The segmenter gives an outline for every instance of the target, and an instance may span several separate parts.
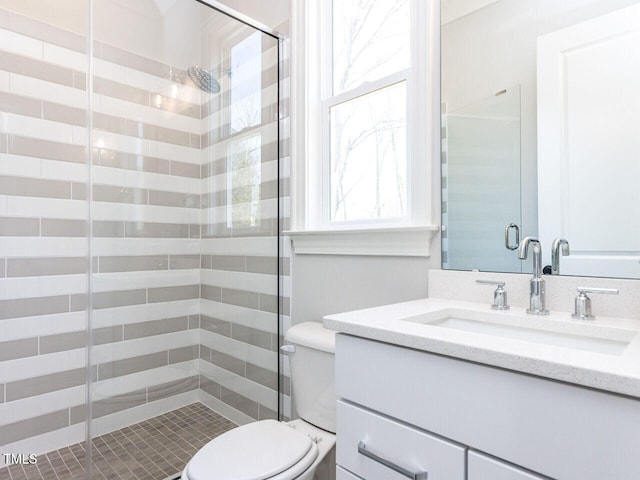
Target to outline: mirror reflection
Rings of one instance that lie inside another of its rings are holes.
[[[468,1],[442,0],[442,134],[443,268],[524,273],[532,267],[517,259],[517,242],[530,235],[542,242],[545,273],[632,278],[640,278],[640,124],[637,120],[640,105],[640,0],[472,0]]]

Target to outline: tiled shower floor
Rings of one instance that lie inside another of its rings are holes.
[[[161,480],[177,477],[191,457],[208,441],[235,426],[232,422],[214,412],[199,402],[190,405],[93,439],[93,480]],[[85,448],[83,442],[38,456],[35,465],[14,465],[0,469],[0,480],[70,480],[83,477]]]

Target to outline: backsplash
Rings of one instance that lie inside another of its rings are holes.
[[[636,319],[640,318],[640,280],[588,277],[555,276],[545,275],[547,298],[547,308],[552,311],[565,312],[573,312],[577,287],[598,287],[619,289],[619,295],[591,295],[593,312],[597,316],[619,317]],[[490,304],[493,298],[494,286],[476,284],[475,280],[500,280],[506,283],[505,288],[508,293],[508,302],[513,307],[528,307],[529,299],[529,281],[532,274],[520,274],[443,270],[430,269],[429,274],[429,297],[485,303]]]

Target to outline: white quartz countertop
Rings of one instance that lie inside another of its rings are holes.
[[[602,316],[593,321],[574,320],[568,312],[551,312],[549,316],[528,315],[523,308],[514,307],[506,311],[495,311],[485,304],[430,298],[325,316],[324,325],[330,329],[352,335],[456,358],[640,398],[640,321]],[[498,335],[472,332],[439,326],[428,322],[443,316],[444,310],[455,313],[461,311],[482,322],[506,327],[515,326],[520,338],[509,338]],[[546,343],[542,332],[567,333],[567,338],[586,339],[586,344],[577,348]],[[612,350],[598,353],[590,348],[588,342],[591,337],[611,339]],[[529,339],[527,332],[532,332],[533,341]]]

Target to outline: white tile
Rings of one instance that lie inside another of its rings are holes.
[[[187,330],[148,337],[134,339],[110,344],[98,345],[93,347],[93,351],[92,362],[97,364],[149,354],[192,345],[197,345],[199,341],[199,333],[198,329]]]
[[[21,217],[35,217],[58,218],[84,220],[87,218],[87,202],[83,200],[70,200],[53,198],[33,197],[12,196],[8,199],[7,210],[9,215]]]
[[[244,272],[203,269],[201,279],[203,284],[247,291],[272,295],[277,295],[277,275]]]
[[[183,162],[198,164],[200,164],[201,150],[199,149],[155,141],[145,140],[146,150],[147,154],[157,157],[168,159],[178,159]]]
[[[3,383],[55,373],[78,368],[84,368],[86,364],[86,352],[83,347],[82,349],[78,349],[42,355],[28,357],[0,362],[0,379],[2,379]]]
[[[4,278],[0,279],[0,300],[40,297],[63,295],[82,293],[86,292],[87,286],[87,276],[84,274],[76,275],[63,275],[34,277]]]
[[[154,271],[134,272],[100,273],[92,275],[94,293],[106,291],[175,286],[200,284],[200,273],[199,269],[187,270]]]
[[[22,75],[15,73],[10,73],[10,79],[11,85],[10,89],[5,89],[0,87],[4,91],[57,103],[77,108],[86,108],[88,99],[85,91],[32,77]]]
[[[169,223],[194,224],[199,223],[200,210],[196,208],[176,207],[171,207],[151,205],[132,204],[105,202],[94,201],[92,206],[93,220],[112,220]]]
[[[3,29],[0,29],[0,45],[2,45],[2,50],[38,59],[43,59],[43,42],[27,36]]]
[[[41,177],[41,160],[36,158],[20,156],[2,153],[0,153],[0,174],[5,175],[13,175],[37,178]]]
[[[64,180],[85,183],[88,178],[88,165],[60,161],[43,159],[41,161],[41,177],[56,180]],[[29,158],[27,157],[19,157],[22,159]]]
[[[277,199],[273,198],[271,199],[261,200],[259,201],[260,209],[260,218],[265,219],[270,219],[277,218],[278,213],[277,208]],[[227,206],[218,206],[220,207],[206,208],[201,210],[204,219],[222,219],[226,218]],[[244,204],[235,204],[239,206]]]
[[[10,80],[11,74],[8,72],[4,70],[0,71],[0,90],[6,92],[10,91]]]
[[[278,353],[258,347],[221,335],[216,334],[207,330],[201,329],[200,338],[200,343],[219,352],[225,353],[230,356],[253,364],[275,372],[277,371]]]
[[[5,341],[32,337],[36,331],[39,336],[84,330],[87,326],[87,313],[84,311],[29,317],[25,317],[0,320],[0,342]]]
[[[207,193],[216,192],[229,189],[230,183],[230,177],[225,173],[206,178],[201,180],[203,193]],[[277,161],[271,161],[262,164],[260,174],[260,178],[261,182],[264,182],[276,180],[278,178]],[[234,184],[234,187],[241,186],[240,184]],[[241,175],[241,170],[237,170],[237,172]]]
[[[178,239],[168,238],[156,238],[152,239],[146,238],[94,238],[92,241],[92,250],[94,256],[114,255],[144,255],[173,254],[177,255],[184,254],[200,254],[199,244],[200,240],[196,238],[182,238]],[[0,247],[2,244],[2,237],[0,237]]]
[[[240,237],[238,238],[224,238],[202,239],[202,254],[231,255],[245,255],[268,256],[275,256],[277,253],[277,241],[275,237]]]
[[[200,179],[173,176],[155,173],[122,169],[109,167],[98,166],[93,168],[93,183],[98,184],[116,185],[125,187],[144,188],[184,193],[189,193],[200,194],[201,184]]]
[[[191,377],[198,374],[198,359],[134,373],[127,375],[96,382],[92,384],[92,397],[94,401],[121,395],[141,389]]]
[[[43,45],[43,57],[45,61],[83,72],[87,72],[87,55],[65,48],[45,42]]]
[[[6,112],[0,112],[0,131],[6,133],[60,142],[73,143],[73,127],[69,125],[47,120],[24,116]]]
[[[4,256],[8,257],[53,256],[83,256],[87,254],[87,238],[45,237],[0,237],[0,250]]]
[[[196,299],[178,301],[136,305],[105,309],[94,310],[92,313],[92,324],[93,328],[109,327],[114,325],[131,324],[154,320],[192,315],[198,314],[200,301]]]

